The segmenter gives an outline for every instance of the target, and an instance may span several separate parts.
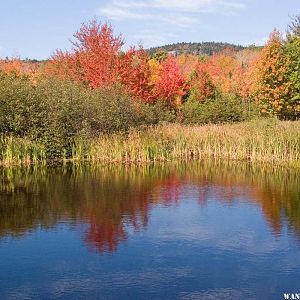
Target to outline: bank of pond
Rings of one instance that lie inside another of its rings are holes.
[[[276,165],[285,165],[289,167],[299,167],[300,157],[300,121],[279,121],[275,119],[258,119],[251,121],[233,124],[216,124],[199,126],[195,125],[186,125],[171,123],[130,129],[126,132],[114,133],[105,133],[92,137],[82,135],[73,138],[72,143],[65,147],[52,148],[48,149],[47,145],[34,141],[27,137],[18,137],[2,135],[0,139],[0,163],[5,166],[14,165],[43,164],[55,161],[64,162],[71,161],[76,162],[83,161],[107,163],[135,163],[142,164],[154,162],[159,162],[189,160],[201,160],[207,158],[217,158],[227,160],[234,160],[255,162]],[[54,151],[56,155],[52,156]]]

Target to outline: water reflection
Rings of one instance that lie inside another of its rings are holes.
[[[200,207],[205,207],[211,199],[229,206],[244,201],[260,209],[274,236],[280,235],[287,221],[289,232],[300,239],[300,177],[298,172],[281,168],[262,167],[239,163],[202,162],[185,164],[168,164],[156,166],[139,167],[135,166],[108,166],[70,165],[63,167],[41,167],[0,169],[0,239],[8,236],[20,237],[38,228],[45,230],[53,228],[62,222],[71,227],[77,226],[81,228],[83,241],[90,248],[100,252],[111,252],[116,251],[118,246],[127,240],[129,230],[138,231],[147,229],[151,209],[156,206],[178,206],[180,202],[189,197],[196,198]]]

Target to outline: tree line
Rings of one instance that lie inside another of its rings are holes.
[[[185,54],[176,56],[160,51],[150,54],[140,46],[130,47],[127,51],[123,51],[124,41],[122,35],[115,35],[111,25],[94,20],[83,25],[75,34],[72,49],[68,51],[56,50],[50,59],[41,63],[33,61],[22,61],[18,59],[8,59],[0,61],[0,134],[27,138],[45,146],[49,157],[58,157],[63,153],[68,157],[72,151],[72,146],[77,138],[85,139],[99,134],[120,131],[126,132],[132,127],[157,124],[161,122],[180,122],[186,124],[196,124],[236,122],[262,116],[275,117],[284,120],[297,120],[300,116],[300,17],[295,17],[286,35],[274,30],[265,46],[261,49],[256,47],[240,49],[230,47],[212,55]]]

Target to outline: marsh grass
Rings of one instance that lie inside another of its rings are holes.
[[[300,167],[300,122],[279,121],[272,119],[265,119],[241,123],[221,125],[188,126],[177,124],[168,124],[131,130],[126,134],[103,134],[93,139],[76,139],[73,144],[71,157],[67,157],[67,152],[63,151],[61,156],[58,160],[65,162],[69,161],[78,162],[85,161],[107,163],[127,163],[144,164],[154,162],[201,160],[208,158],[215,158],[225,160],[242,160],[252,162],[261,162],[275,164],[284,164],[291,166]],[[33,142],[25,138],[2,137],[0,139],[0,155],[1,165],[12,165],[45,163],[47,159],[46,155],[47,151],[44,146]]]
[[[184,126],[177,124],[171,124],[154,127],[149,128],[145,130],[133,130],[127,135],[103,135],[92,141],[87,160],[96,161],[110,162],[145,163],[159,161],[188,160],[198,160],[210,157],[232,160],[245,160],[253,162],[283,163],[291,165],[300,165],[300,122],[282,122],[273,120],[261,120],[229,125]]]
[[[0,165],[21,165],[42,163],[46,163],[46,154],[45,149],[41,144],[31,142],[28,138],[18,138],[10,136],[0,136]]]

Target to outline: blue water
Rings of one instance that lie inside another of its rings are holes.
[[[106,168],[102,167],[49,167],[44,170],[2,170],[0,200],[0,283],[1,299],[284,299],[283,293],[300,293],[300,188],[298,174],[283,170],[256,169],[238,165],[206,165],[192,164],[191,166],[135,167]]]

